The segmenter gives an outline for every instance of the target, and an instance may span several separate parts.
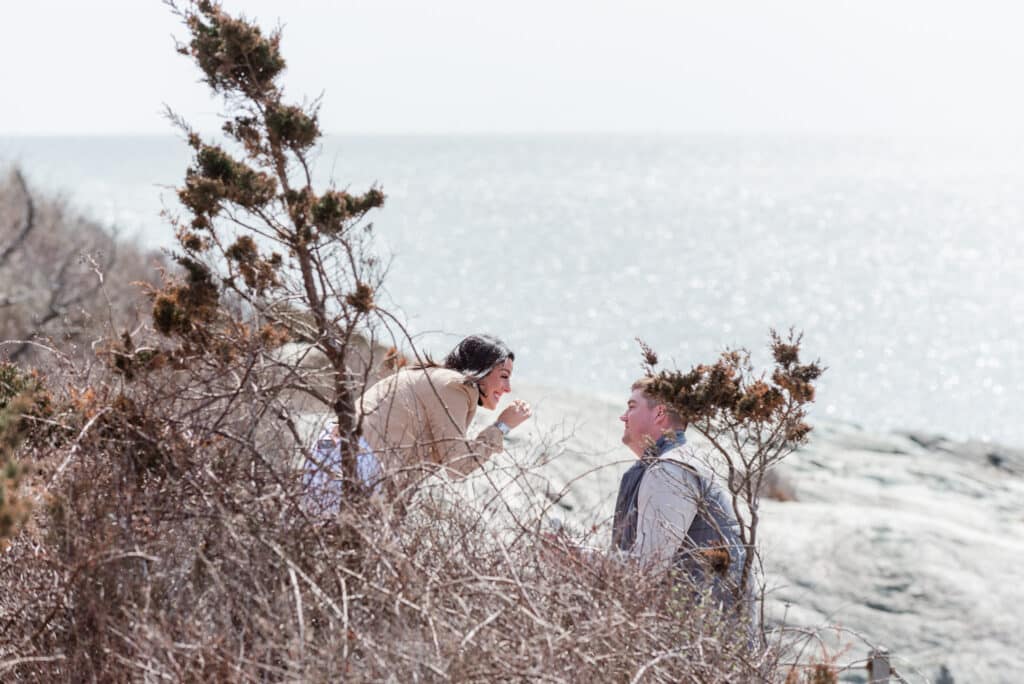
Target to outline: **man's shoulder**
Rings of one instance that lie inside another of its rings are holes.
[[[638,494],[640,508],[650,514],[665,516],[673,516],[683,514],[694,502],[698,500],[703,489],[699,475],[689,464],[678,458],[673,458],[673,449],[649,463],[640,486]]]
[[[664,486],[669,485],[685,484],[688,488],[697,485],[703,487],[715,479],[713,470],[698,454],[689,444],[675,446],[662,454],[649,465],[647,477],[657,481]]]
[[[653,461],[649,469],[657,471],[659,470],[674,473],[683,471],[700,474],[701,463],[696,453],[689,444],[680,444],[670,448]]]
[[[677,458],[668,452],[649,464],[645,472],[643,485],[650,487],[663,487],[671,485],[690,484],[700,480],[700,471],[687,459]]]

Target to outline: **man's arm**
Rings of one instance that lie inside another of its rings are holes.
[[[650,467],[644,477],[638,493],[638,507],[637,538],[631,554],[639,560],[644,567],[655,572],[667,572],[697,513],[700,488],[699,480],[693,472],[677,463],[669,462],[660,462]]]

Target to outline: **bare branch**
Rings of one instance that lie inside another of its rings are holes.
[[[19,187],[25,199],[25,210],[20,228],[14,228],[15,235],[10,243],[0,250],[0,269],[4,266],[12,254],[19,249],[35,226],[35,204],[20,169],[14,169],[12,176]]]

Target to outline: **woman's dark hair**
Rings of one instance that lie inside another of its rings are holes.
[[[459,371],[467,376],[467,380],[478,382],[484,378],[494,367],[502,363],[507,359],[514,361],[515,357],[513,353],[502,340],[490,335],[471,335],[460,341],[445,359],[443,364],[446,368]]]

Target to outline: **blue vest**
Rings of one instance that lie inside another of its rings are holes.
[[[638,494],[647,469],[659,461],[667,466],[676,466],[686,469],[696,477],[699,489],[697,496],[698,511],[675,555],[675,565],[680,576],[689,578],[698,590],[710,589],[713,601],[732,606],[735,600],[746,556],[746,550],[739,537],[739,528],[729,494],[718,482],[712,473],[683,459],[660,459],[666,452],[685,446],[685,436],[681,430],[674,435],[667,435],[659,439],[654,448],[640,459],[623,475],[617,499],[613,527],[613,546],[629,552],[636,542],[638,519]]]

